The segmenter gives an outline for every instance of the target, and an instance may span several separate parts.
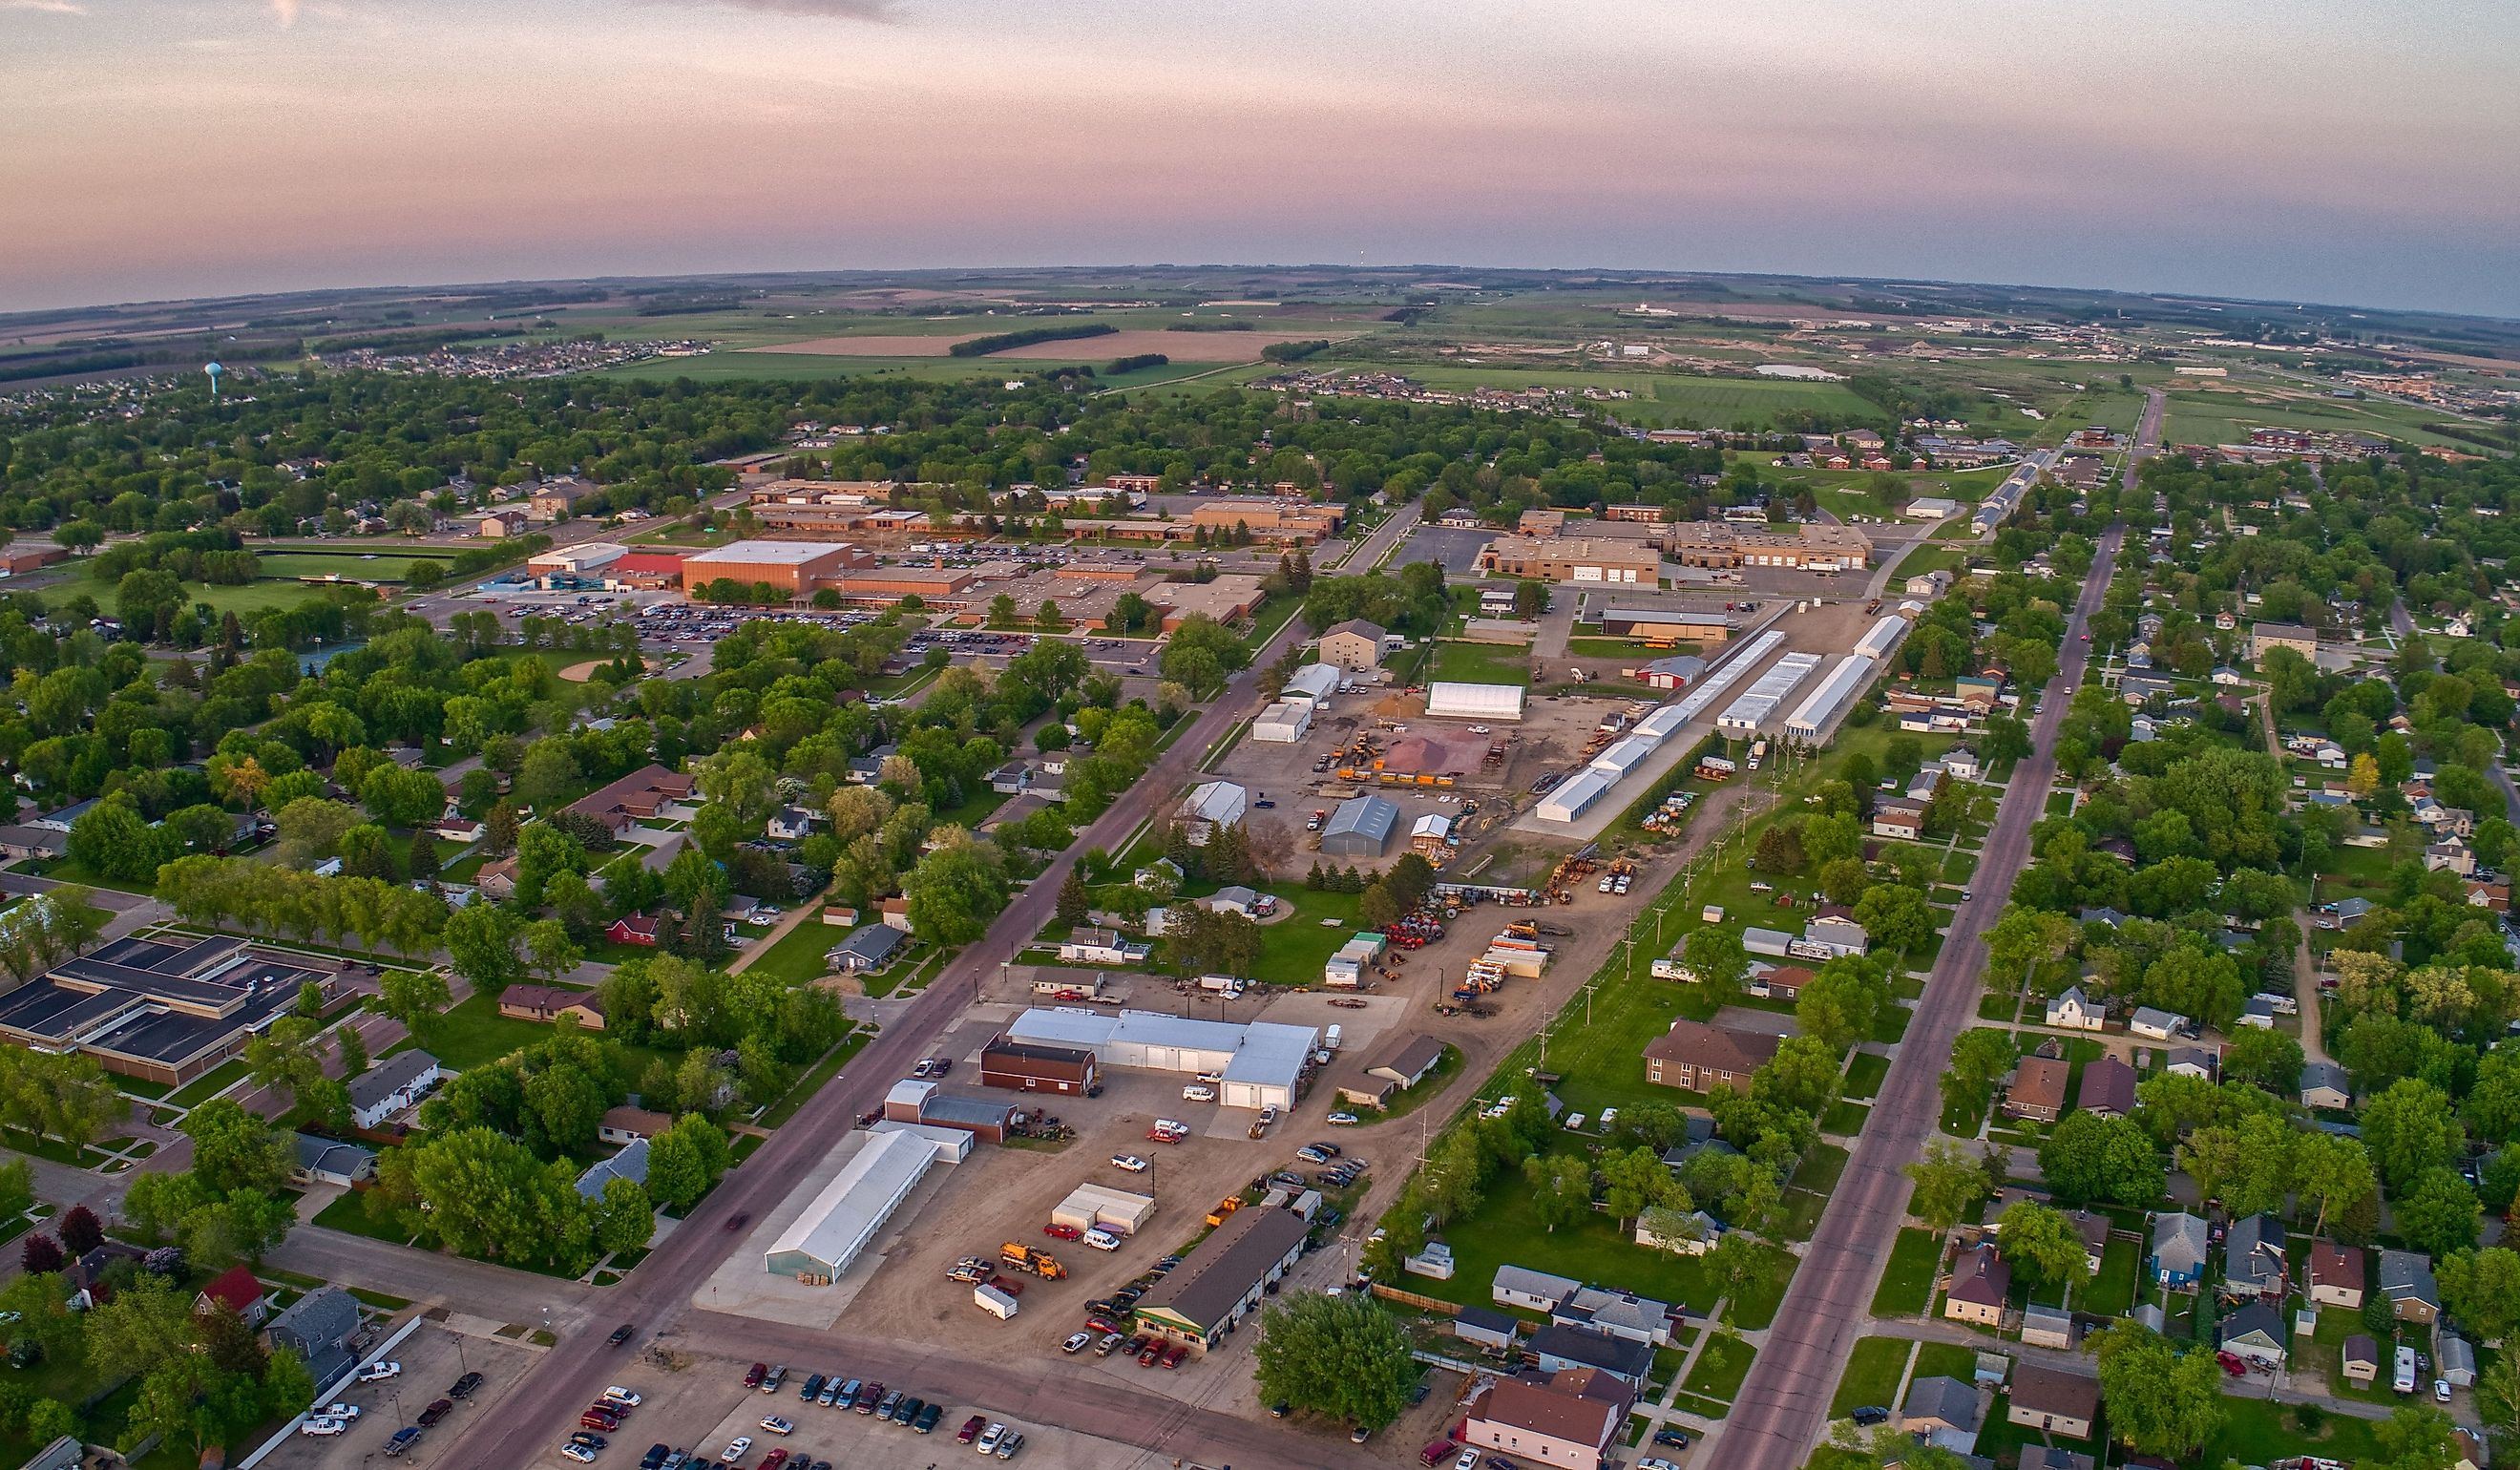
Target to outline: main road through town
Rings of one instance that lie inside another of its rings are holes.
[[[641,1346],[686,1314],[691,1295],[746,1237],[724,1227],[735,1215],[766,1216],[808,1173],[813,1162],[921,1058],[937,1036],[974,1001],[981,980],[1014,956],[1052,915],[1058,891],[1080,854],[1094,847],[1115,852],[1138,826],[1155,818],[1220,739],[1258,709],[1257,673],[1304,636],[1291,620],[1137,782],[1011,903],[985,938],[966,948],[900,1017],[733,1173],[605,1299],[604,1315],[563,1340],[528,1371],[496,1415],[477,1420],[450,1446],[440,1463],[452,1470],[508,1470],[565,1435],[583,1409]],[[1093,1398],[1041,1391],[1017,1364],[1000,1363],[962,1376],[969,1402],[999,1413],[1019,1413],[1190,1459],[1224,1446],[1235,1460],[1289,1466],[1328,1464],[1319,1446],[1270,1427],[1231,1420],[1231,1430],[1161,1396],[1118,1392]],[[1349,565],[1371,568],[1418,519],[1413,503],[1376,527]],[[619,1321],[633,1325],[634,1341],[621,1349],[606,1346],[606,1335]],[[796,1330],[749,1322],[763,1342]]]
[[[2123,539],[2123,525],[2106,532],[2069,618],[2058,675],[2048,687],[2033,726],[2033,753],[2014,769],[1976,872],[1972,897],[1960,904],[1936,965],[1836,1190],[1778,1309],[1774,1327],[1720,1432],[1721,1463],[1729,1470],[1796,1470],[1805,1465],[1825,1425],[1839,1377],[1869,1314],[1871,1295],[1905,1216],[1910,1184],[1904,1172],[1939,1122],[1939,1081],[1958,1032],[1973,1019],[1986,957],[1983,937],[2027,860],[2031,830],[2044,814],[2054,774],[2054,749],[2071,694],[2081,684],[2088,652],[2084,630],[2104,597]],[[2131,490],[2139,460],[2157,444],[2163,396],[2155,391],[2146,405],[2125,473]]]

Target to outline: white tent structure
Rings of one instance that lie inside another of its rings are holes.
[[[1428,685],[1426,712],[1427,716],[1486,720],[1518,721],[1522,718],[1526,690],[1519,686],[1443,682]]]

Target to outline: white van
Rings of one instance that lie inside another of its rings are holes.
[[[1116,1252],[1121,1246],[1121,1237],[1106,1229],[1099,1226],[1086,1231],[1082,1237],[1083,1243],[1092,1248],[1106,1252]]]
[[[1206,1084],[1194,1083],[1184,1087],[1182,1093],[1183,1099],[1195,1102],[1207,1102],[1215,1100],[1217,1093],[1216,1089]]]

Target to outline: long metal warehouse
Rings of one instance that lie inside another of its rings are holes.
[[[1751,668],[1784,643],[1784,634],[1773,630],[1761,635],[1709,673],[1673,707],[1681,712],[1679,718],[1683,724],[1697,718],[1713,705],[1715,700]]]
[[[1908,618],[1897,613],[1883,615],[1854,647],[1855,653],[1875,658],[1885,657],[1907,634],[1910,624]]]
[[[1592,760],[1588,769],[1610,777],[1614,780],[1624,777],[1652,753],[1660,740],[1632,735],[1612,744]]]
[[[1866,687],[1878,667],[1878,659],[1861,652],[1843,656],[1785,722],[1784,734],[1800,740],[1816,742],[1845,708],[1850,700]]]
[[[1542,800],[1534,812],[1541,821],[1565,823],[1576,820],[1592,807],[1614,784],[1613,778],[1599,771],[1588,770],[1563,783]]]
[[[1778,706],[1822,662],[1823,654],[1796,652],[1784,655],[1717,718],[1718,729],[1741,733],[1752,733],[1769,720]]]
[[[767,1271],[825,1286],[843,1273],[942,1155],[937,1141],[906,1129],[870,1133],[865,1142],[764,1254]],[[968,1135],[962,1135],[964,1148],[968,1148]]]

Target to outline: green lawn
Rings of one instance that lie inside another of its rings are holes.
[[[1830,1105],[1820,1120],[1820,1127],[1823,1133],[1846,1136],[1852,1136],[1860,1133],[1869,1109],[1860,1102],[1841,1100]]]
[[[2330,1413],[2324,1416],[2318,1434],[2304,1434],[2298,1427],[2291,1407],[2259,1399],[2226,1397],[2223,1402],[2223,1425],[2194,1463],[2216,1466],[2231,1459],[2244,1464],[2272,1465],[2279,1458],[2309,1454],[2351,1461],[2374,1459],[2380,1456],[2374,1422]]]
[[[2081,1310],[2112,1315],[2124,1315],[2133,1308],[2142,1249],[2137,1240],[2112,1237],[2105,1246],[2100,1270],[2082,1290],[2075,1305]]]
[[[1930,1303],[1940,1253],[1940,1240],[1934,1232],[1920,1227],[1902,1227],[1899,1232],[1871,1306],[1872,1313],[1879,1316],[1914,1315],[1923,1312]]]
[[[1826,1194],[1833,1189],[1849,1160],[1849,1151],[1836,1145],[1822,1142],[1814,1145],[1801,1161],[1789,1181],[1791,1187]]]
[[[1448,641],[1437,644],[1426,678],[1430,681],[1502,684],[1528,688],[1532,681],[1532,657],[1528,646],[1503,645]]]
[[[762,1127],[775,1129],[785,1124],[872,1039],[873,1031],[853,1028],[832,1051],[805,1072],[785,1097],[768,1109],[759,1120]]]
[[[554,1029],[548,1024],[501,1016],[494,996],[477,992],[439,1016],[430,1024],[426,1040],[409,1039],[388,1049],[388,1053],[423,1045],[450,1070],[461,1071],[494,1063],[520,1048],[546,1040]],[[634,1074],[662,1053],[650,1047],[626,1046],[622,1047]]]
[[[1702,1348],[1684,1385],[1687,1391],[1711,1399],[1729,1402],[1737,1394],[1756,1355],[1753,1347],[1744,1340],[1719,1335],[1711,1336]]]
[[[1260,952],[1251,978],[1272,984],[1302,988],[1321,987],[1325,962],[1361,930],[1360,895],[1312,891],[1295,884],[1269,889],[1279,900],[1282,915],[1260,926]],[[1337,918],[1336,926],[1324,926],[1323,918]]]
[[[843,927],[823,923],[818,916],[808,914],[778,942],[752,959],[746,971],[774,974],[791,985],[804,985],[831,972],[824,956],[851,931]]]
[[[189,1083],[165,1100],[175,1105],[189,1108],[200,1104],[246,1076],[248,1070],[243,1058],[226,1062]]]
[[[1903,1338],[1868,1336],[1857,1341],[1831,1404],[1830,1417],[1842,1417],[1858,1406],[1894,1407],[1893,1399],[1911,1351],[1911,1341]]]
[[[234,612],[242,618],[270,609],[294,607],[323,597],[323,589],[292,580],[265,578],[242,585],[186,586],[188,601],[207,604],[220,613]]]
[[[1889,1058],[1876,1053],[1857,1051],[1850,1061],[1842,1091],[1844,1096],[1858,1100],[1868,1099],[1874,1096],[1885,1080],[1889,1066]]]
[[[408,1244],[413,1237],[399,1227],[372,1217],[367,1205],[374,1191],[352,1190],[344,1192],[315,1216],[313,1223],[320,1226],[396,1244]]]
[[[1965,1384],[1973,1379],[1976,1350],[1968,1345],[1927,1342],[1920,1344],[1911,1380],[1936,1376],[1955,1377]]]

